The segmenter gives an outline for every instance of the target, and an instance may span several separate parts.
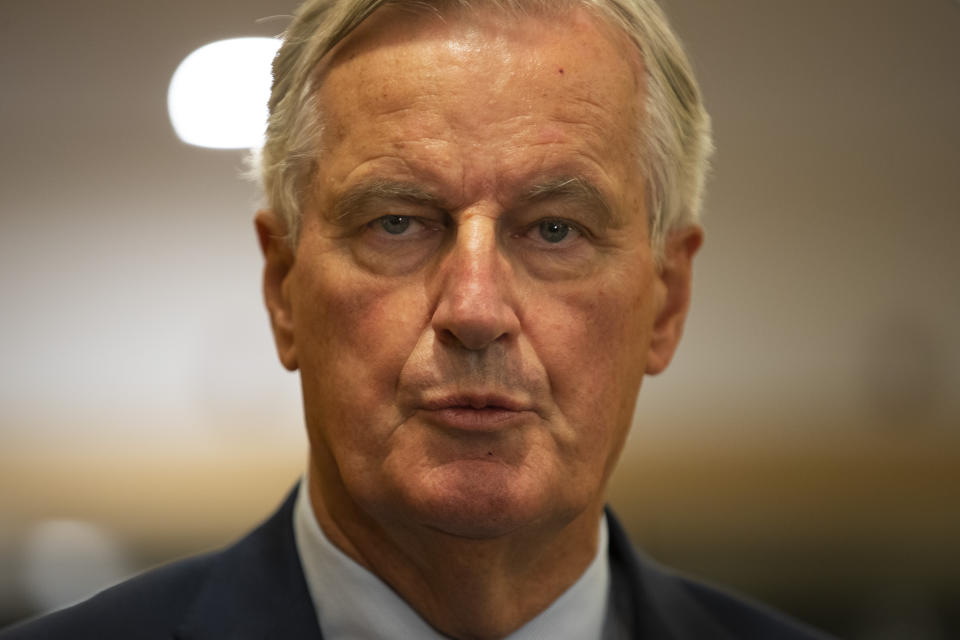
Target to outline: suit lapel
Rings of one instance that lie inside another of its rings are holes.
[[[609,554],[610,560],[614,613],[620,622],[619,627],[629,629],[627,636],[638,640],[734,640],[686,590],[681,579],[647,558],[641,558],[634,550],[625,532],[611,511],[607,509],[610,543]]]
[[[294,488],[278,511],[268,520],[242,540],[220,553],[175,637],[179,640],[322,640],[316,615],[301,568],[293,531],[293,509],[297,488]],[[646,640],[731,640],[684,588],[681,580],[647,559],[639,559],[616,517],[608,510],[611,573],[614,611],[621,627],[629,631],[629,637]]]
[[[293,534],[293,507],[297,489],[293,489],[281,507],[272,517],[242,540],[221,553],[192,606],[175,636],[179,640],[322,640],[315,612],[302,571]]]

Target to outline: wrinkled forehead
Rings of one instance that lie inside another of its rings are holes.
[[[584,44],[584,39],[594,39],[594,45],[613,44],[622,54],[622,59],[629,63],[635,88],[640,92],[645,86],[644,62],[640,49],[610,15],[596,5],[575,0],[495,0],[460,2],[447,0],[436,2],[386,2],[376,9],[325,54],[315,68],[314,87],[322,83],[330,69],[370,48],[395,46],[416,39],[449,37],[451,31],[457,30],[462,42],[468,42],[471,30],[476,34],[498,32],[504,41],[521,39],[530,33],[531,25],[539,25],[543,29],[558,24],[588,26],[592,28],[579,31],[590,34],[569,45]],[[599,74],[611,70],[595,69]]]
[[[635,64],[631,64],[619,43],[611,40],[608,28],[582,9],[562,16],[538,15],[511,16],[502,12],[460,13],[453,18],[442,14],[399,12],[387,8],[367,20],[333,52],[326,64],[316,103],[324,125],[320,141],[326,159],[318,176],[331,194],[361,175],[402,174],[444,192],[448,208],[483,197],[506,202],[538,181],[576,176],[595,186],[615,209],[633,209],[624,186],[638,173],[638,130],[643,105]]]

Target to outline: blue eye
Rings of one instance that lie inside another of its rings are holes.
[[[388,233],[394,235],[401,235],[409,229],[411,222],[411,218],[407,216],[391,215],[381,217],[378,221],[383,229]]]
[[[571,226],[563,222],[556,220],[544,220],[539,223],[539,233],[542,238],[549,243],[558,243],[567,238],[571,230]]]

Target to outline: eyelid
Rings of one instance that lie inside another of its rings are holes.
[[[361,230],[367,231],[371,230],[377,232],[381,231],[386,235],[391,235],[397,239],[410,235],[410,233],[406,232],[402,234],[390,234],[380,225],[385,219],[397,217],[407,219],[412,223],[419,225],[419,229],[414,229],[414,231],[438,231],[443,229],[445,225],[442,221],[421,216],[413,215],[401,212],[395,212],[391,213],[385,213],[370,220],[361,227]]]
[[[526,236],[538,230],[540,225],[545,222],[555,222],[563,224],[567,226],[580,237],[590,239],[594,236],[584,225],[564,217],[560,216],[543,216],[523,226],[520,231],[516,235],[517,237]]]
[[[336,204],[333,209],[335,215],[334,219],[337,223],[346,228],[361,228],[373,221],[387,215],[396,215],[421,219],[440,219],[444,213],[431,202],[403,197],[381,197],[367,193],[361,193],[347,196]]]

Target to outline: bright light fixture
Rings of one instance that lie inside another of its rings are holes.
[[[204,147],[225,149],[262,147],[268,112],[267,103],[270,95],[271,77],[271,63],[281,42],[274,38],[252,37],[223,40],[204,45],[187,56],[173,73],[168,92],[168,109],[172,125],[179,138],[189,144]]]

